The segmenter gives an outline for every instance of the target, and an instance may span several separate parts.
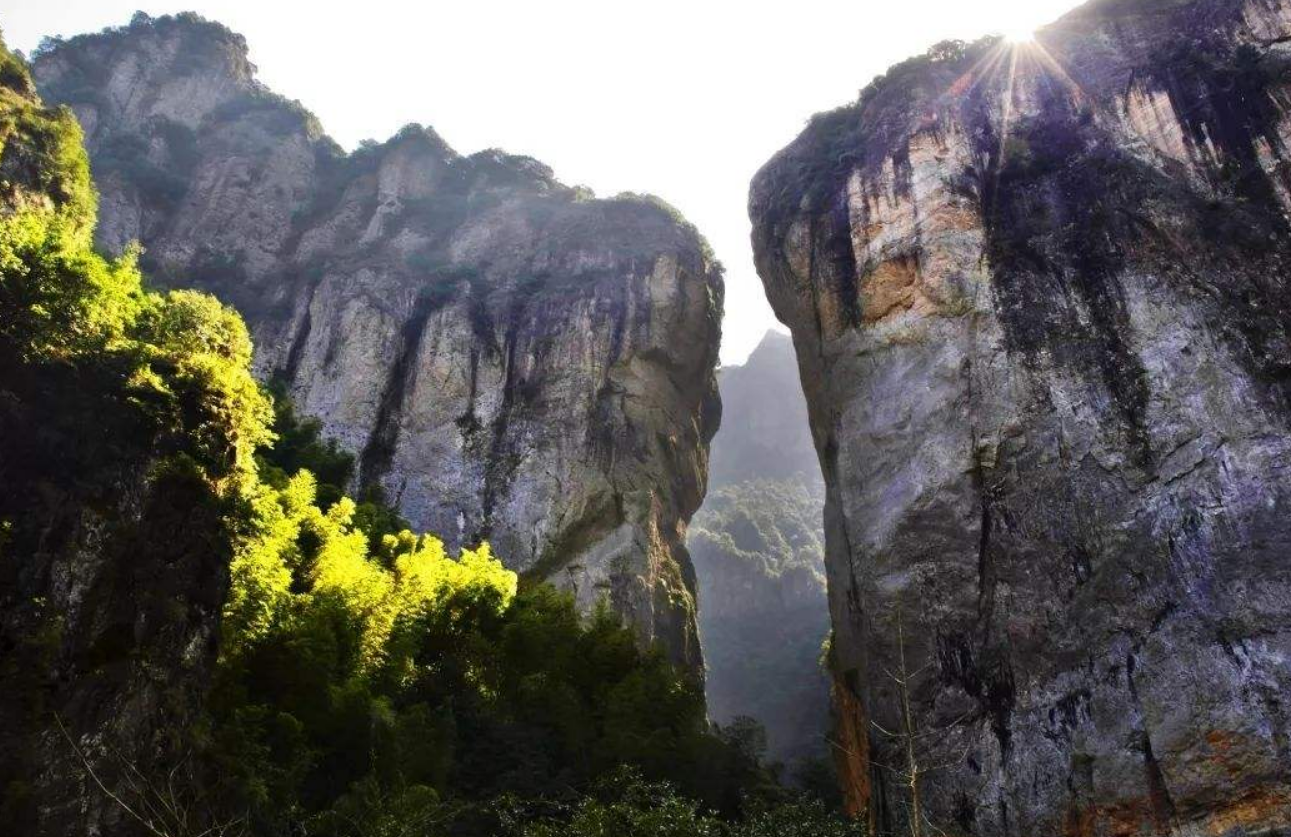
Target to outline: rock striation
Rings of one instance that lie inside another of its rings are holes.
[[[145,247],[144,267],[164,282],[195,285],[238,307],[254,334],[258,375],[281,383],[299,406],[360,459],[357,491],[379,488],[416,527],[438,533],[453,547],[488,539],[513,568],[572,590],[585,608],[605,597],[649,639],[662,641],[676,660],[698,668],[692,569],[684,546],[686,523],[704,497],[708,442],[720,420],[715,378],[723,291],[720,267],[697,232],[661,201],[631,194],[604,201],[562,184],[537,160],[491,151],[461,157],[429,129],[410,125],[390,140],[344,154],[300,105],[275,95],[256,81],[243,38],[193,15],[153,19],[139,14],[127,27],[46,45],[33,61],[37,84],[48,101],[70,105],[82,125],[101,196],[100,246],[115,252],[136,239]]]
[[[820,117],[757,174],[749,198],[758,268],[777,315],[792,331],[827,489],[826,534],[840,761],[852,810],[866,813],[879,831],[903,830],[915,811],[945,833],[982,835],[1281,834],[1291,827],[1291,343],[1291,3],[1281,0],[1106,0],[1089,4],[1041,31],[1035,44],[948,43],[889,71],[850,105]],[[911,793],[911,765],[923,769]]]
[[[690,527],[688,541],[701,593],[699,628],[706,666],[705,688],[710,718],[726,726],[747,715],[765,727],[768,758],[786,765],[786,778],[800,778],[808,760],[826,766],[830,684],[818,661],[829,627],[823,559],[822,510],[825,491],[808,426],[792,343],[785,334],[769,331],[744,365],[721,368],[718,379],[725,419],[712,443],[709,491]]]

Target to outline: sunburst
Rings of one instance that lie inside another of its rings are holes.
[[[1016,31],[1002,36],[996,46],[985,53],[944,91],[940,101],[944,103],[965,97],[980,87],[997,89],[1000,109],[997,138],[998,146],[997,153],[1001,155],[1017,119],[1018,98],[1025,87],[1038,83],[1060,86],[1077,106],[1085,100],[1084,92],[1042,40],[1043,33],[1020,27]],[[998,178],[1000,169],[996,165],[991,167],[990,178]]]
[[[1084,93],[1075,81],[1039,38],[1037,31],[1019,28],[1014,34],[1003,36],[996,47],[990,50],[952,84],[944,93],[944,99],[957,98],[984,84],[988,86],[997,85],[1002,89],[1001,103],[1003,110],[1003,135],[1007,136],[1016,94],[1025,78],[1033,80],[1042,77],[1063,86],[1074,101],[1079,102],[1084,98]]]
[[[1001,33],[1005,41],[1010,44],[1017,45],[1029,44],[1035,41],[1036,37],[1036,31],[1034,28],[1022,23],[1009,26]]]

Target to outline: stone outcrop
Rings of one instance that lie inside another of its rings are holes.
[[[945,833],[985,835],[1278,834],[1291,827],[1291,391],[1291,206],[1287,161],[1291,159],[1291,5],[1284,0],[1110,0],[1090,4],[1040,32],[1036,44],[944,44],[879,78],[856,103],[819,117],[755,177],[750,200],[758,268],[778,317],[791,327],[827,486],[826,539],[842,771],[853,810],[869,813],[879,830],[903,829],[911,808],[907,742],[922,769],[919,798],[928,819]],[[915,738],[903,735],[906,697]]]
[[[128,27],[53,44],[33,62],[37,83],[48,100],[70,105],[82,124],[102,198],[99,244],[112,251],[139,239],[150,274],[210,291],[241,310],[256,339],[258,374],[282,382],[299,407],[359,458],[359,491],[379,486],[415,526],[438,533],[453,547],[487,539],[511,567],[572,589],[587,608],[604,595],[650,639],[664,641],[675,659],[698,667],[692,573],[684,545],[686,523],[704,494],[708,442],[720,417],[714,378],[723,295],[720,269],[697,232],[659,201],[634,195],[602,201],[560,183],[538,161],[491,151],[460,157],[429,129],[410,126],[388,141],[343,154],[307,111],[258,84],[241,36],[191,15],[153,20],[140,14]]]
[[[829,712],[828,681],[819,664],[822,643],[829,629],[824,577],[822,515],[824,488],[810,434],[792,344],[787,335],[770,331],[744,364],[719,370],[719,386],[724,412],[723,425],[712,442],[709,493],[691,525],[688,541],[701,593],[699,625],[706,666],[706,694],[710,717],[722,725],[744,716],[753,717],[766,728],[769,759],[786,764],[786,778],[796,779],[806,759],[824,762]]]

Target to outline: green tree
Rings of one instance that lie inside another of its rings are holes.
[[[238,316],[209,297],[189,292],[153,293],[144,290],[134,250],[115,260],[103,259],[90,248],[96,202],[79,129],[70,111],[41,108],[22,63],[0,45],[0,370],[0,465],[6,488],[0,495],[0,531],[4,531],[5,583],[0,585],[0,648],[0,750],[0,832],[31,833],[42,802],[29,779],[53,756],[48,741],[68,739],[63,765],[135,769],[136,755],[178,766],[190,747],[176,721],[196,708],[196,690],[173,675],[192,659],[183,644],[220,590],[223,570],[246,522],[243,512],[259,486],[253,452],[270,440],[270,405],[250,374],[251,340]],[[144,681],[162,687],[166,709],[152,727],[127,717],[87,729],[73,716],[55,732],[52,706],[75,706],[131,693]],[[71,566],[77,576],[76,613],[50,607],[69,596],[53,582]],[[113,758],[76,749],[76,740],[104,741],[118,733],[127,739]],[[178,584],[137,582],[170,577]]]

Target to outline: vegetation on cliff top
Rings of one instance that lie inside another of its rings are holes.
[[[813,116],[800,136],[761,170],[755,180],[755,194],[761,192],[761,223],[774,227],[784,223],[795,211],[819,212],[838,196],[845,179],[857,167],[878,164],[898,151],[899,143],[913,129],[912,115],[926,114],[964,72],[1001,45],[999,36],[988,36],[973,42],[947,41],[936,44],[925,53],[895,65],[860,91],[856,102]]]

